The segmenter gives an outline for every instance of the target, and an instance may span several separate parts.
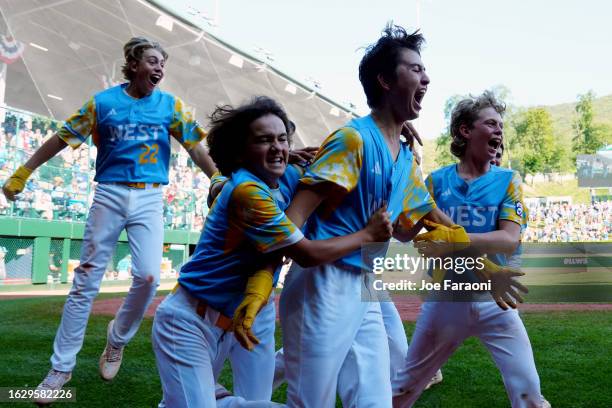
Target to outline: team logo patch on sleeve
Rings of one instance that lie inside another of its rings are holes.
[[[519,217],[523,215],[523,211],[524,212],[522,203],[519,201],[518,200],[515,204],[515,209],[516,213]]]

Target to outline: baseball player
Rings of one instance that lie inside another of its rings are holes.
[[[417,118],[429,81],[420,57],[420,47],[424,37],[416,33],[409,35],[403,28],[389,25],[376,44],[368,48],[360,64],[359,75],[372,111],[367,117],[353,120],[329,136],[322,145],[314,161],[309,167],[287,212],[290,219],[300,228],[308,218],[305,235],[313,240],[345,235],[363,228],[369,215],[386,203],[394,224],[394,237],[403,241],[412,239],[421,226],[423,217],[451,226],[450,219],[437,209],[424,184],[419,169],[407,144],[401,142],[400,135],[403,122]],[[362,301],[362,290],[372,274],[361,274],[370,267],[363,262],[359,250],[334,263],[305,269],[294,263],[286,278],[280,302],[280,314],[283,334],[285,374],[288,384],[287,405],[303,407],[334,407],[337,391],[345,406],[387,407],[391,405],[390,365],[388,341],[379,303]],[[461,235],[463,228],[453,228],[453,234]]]
[[[227,357],[231,363],[233,378],[233,390],[235,395],[250,401],[267,401],[271,399],[273,389],[272,385],[276,367],[274,359],[275,341],[274,334],[276,326],[275,292],[272,290],[270,297],[255,318],[252,328],[253,333],[259,340],[258,346],[251,350],[244,349],[235,339],[230,338],[231,344],[228,348]],[[279,180],[279,188],[274,193],[274,199],[281,210],[286,209],[294,193],[299,180],[304,171],[303,167],[294,164],[290,164],[283,175]],[[209,198],[212,203],[224,185],[229,179],[217,172],[211,179]],[[307,161],[312,147],[304,150],[294,151],[293,155],[289,157],[289,162],[292,163],[292,157],[299,162]],[[253,376],[253,372],[257,372],[259,375]]]
[[[502,159],[504,151],[504,145],[502,141],[497,149],[495,157],[493,160],[491,160],[490,164],[493,165],[500,167],[502,162]]]
[[[505,259],[497,253],[512,253],[519,243],[521,226],[524,222],[521,180],[516,172],[489,165],[494,160],[503,136],[503,115],[505,108],[491,93],[487,92],[476,98],[469,98],[459,102],[453,111],[451,121],[452,153],[459,158],[460,163],[444,167],[432,173],[426,182],[439,207],[469,232],[463,241],[477,248],[486,247],[490,258],[500,265]],[[434,298],[424,303],[408,352],[405,368],[397,375],[402,384],[401,393],[394,398],[394,407],[409,407],[416,401],[431,376],[450,356],[467,337],[476,336],[487,346],[502,374],[508,395],[513,407],[541,407],[547,404],[540,394],[540,385],[528,336],[516,309],[515,300],[522,301],[518,290],[527,290],[516,281],[506,293],[473,292],[470,298],[455,302]],[[445,238],[449,228],[436,226],[433,230],[415,238],[418,247],[425,255],[435,246],[432,241],[450,241]],[[448,270],[445,277],[455,282],[476,282],[480,279],[475,270],[460,274]],[[496,279],[494,275],[487,275],[484,279]]]
[[[234,340],[228,351],[228,358],[232,367],[234,395],[250,401],[267,401],[271,400],[273,378],[276,374],[277,367],[273,358],[275,346],[274,331],[275,333],[276,311],[274,299],[275,293],[273,290],[268,301],[255,318],[252,329],[253,333],[260,341],[259,345],[252,350],[247,350]],[[279,180],[279,191],[273,195],[280,209],[285,210],[291,200],[298,182],[304,171],[304,166],[313,159],[318,147],[307,147],[303,149],[289,151],[288,165],[284,174]],[[209,208],[227,180],[229,179],[218,172],[211,178],[210,191],[208,196]],[[256,370],[258,374],[256,377],[251,374]],[[222,390],[222,394],[228,392]]]
[[[164,404],[171,407],[210,406],[215,405],[215,379],[235,339],[225,333],[233,328],[236,340],[246,349],[252,350],[260,340],[255,336],[252,325],[257,313],[270,297],[273,284],[279,275],[262,268],[252,273],[254,267],[268,265],[266,253],[275,258],[282,253],[305,265],[331,261],[355,250],[363,243],[389,238],[392,230],[388,214],[382,209],[376,212],[366,227],[347,236],[318,241],[306,240],[302,233],[285,215],[279,206],[280,180],[285,173],[292,128],[286,114],[277,103],[267,97],[260,97],[238,108],[220,107],[212,115],[212,128],[208,137],[210,153],[222,174],[230,178],[214,201],[192,259],[182,267],[177,288],[162,303],[156,311],[153,329],[153,344],[163,389]],[[260,374],[256,367],[247,375],[254,377]],[[273,349],[267,359],[274,364]]]
[[[7,180],[3,188],[4,193],[11,201],[22,190],[27,179],[33,171],[58,153],[67,145],[77,149],[91,134],[97,149],[95,181],[97,185],[85,229],[79,266],[75,270],[73,285],[64,307],[60,325],[55,338],[51,360],[52,368],[38,388],[42,390],[59,390],[71,377],[71,373],[76,363],[76,356],[82,345],[88,318],[93,300],[97,294],[104,272],[121,231],[126,229],[133,263],[133,281],[127,296],[114,319],[108,325],[106,347],[100,358],[100,374],[104,380],[112,380],[119,370],[124,347],[135,334],[158,285],[163,242],[162,203],[162,185],[167,184],[171,136],[182,144],[196,164],[210,176],[214,171],[214,165],[200,141],[206,136],[179,98],[157,88],[163,78],[168,55],[159,44],[142,37],[134,37],[124,45],[125,64],[122,69],[125,78],[128,82],[97,93],[84,104],[82,108],[65,121],[65,125]],[[53,399],[43,398],[38,403],[50,403]]]
[[[407,353],[408,343],[404,327],[397,309],[392,301],[382,301],[380,305],[383,321],[388,340],[390,359],[390,373],[392,389],[399,387],[396,383],[396,372],[403,367],[404,359]],[[422,142],[417,131],[410,122],[405,122],[401,132],[414,155],[414,159],[420,166],[420,160],[415,147],[415,140],[422,146]],[[285,375],[284,352],[282,348],[275,353],[275,359],[273,389],[278,388],[285,380]],[[427,385],[425,389],[442,382],[443,378],[441,370],[438,370]]]

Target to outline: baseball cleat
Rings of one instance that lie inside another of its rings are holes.
[[[116,347],[110,344],[108,339],[115,320],[111,320],[108,325],[107,330],[107,343],[99,361],[99,372],[101,377],[105,380],[109,381],[113,379],[117,374],[121,365],[123,352],[123,347]]]
[[[36,388],[37,393],[40,397],[34,399],[34,402],[39,405],[46,405],[50,404],[56,400],[58,392],[71,378],[71,372],[63,372],[51,369],[45,378]]]
[[[443,380],[443,376],[441,370],[439,369],[434,375],[428,383],[424,389],[425,390],[427,390],[432,387],[432,386],[442,382]]]
[[[552,408],[551,404],[543,397],[542,398],[542,403],[541,407],[544,408]]]

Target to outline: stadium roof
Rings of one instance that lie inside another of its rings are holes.
[[[250,55],[223,42],[192,22],[160,7],[161,3],[142,0],[0,0],[0,32],[25,45],[21,58],[9,64],[6,73],[6,86],[5,105],[50,117],[57,120],[64,120],[81,106],[89,96],[102,89],[123,81],[121,73],[123,44],[132,36],[142,35],[159,41],[170,54],[168,67],[162,88],[179,96],[195,110],[195,116],[205,124],[207,116],[217,104],[238,104],[255,95],[269,95],[282,103],[297,126],[296,146],[318,145],[329,132],[340,126],[353,116],[350,110]]]

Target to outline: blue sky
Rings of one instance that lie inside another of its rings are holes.
[[[612,23],[612,2],[589,0],[576,1],[530,0],[501,1],[495,0],[419,0],[382,0],[374,1],[318,0],[300,1],[278,0],[173,0],[173,4],[185,9],[190,5],[218,19],[218,27],[210,31],[247,52],[254,52],[255,47],[262,47],[274,55],[273,65],[299,80],[309,77],[317,79],[323,86],[323,93],[340,102],[353,102],[362,114],[368,111],[357,75],[357,67],[363,53],[362,47],[376,41],[386,22],[390,20],[407,28],[417,28],[417,8],[420,9],[420,27],[427,41],[422,57],[432,80],[417,125],[422,135],[428,138],[436,137],[444,128],[443,107],[446,99],[455,94],[477,93],[496,85],[504,85],[511,90],[511,103],[523,106],[574,102],[578,94],[592,89],[599,96],[612,94]]]

